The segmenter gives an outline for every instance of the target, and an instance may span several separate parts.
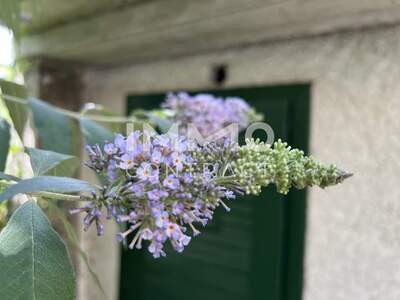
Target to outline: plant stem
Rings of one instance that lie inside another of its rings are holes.
[[[215,182],[220,184],[225,182],[229,182],[236,178],[236,176],[234,175],[230,175],[228,176],[224,176],[215,178],[214,180]]]
[[[137,120],[133,118],[125,117],[119,117],[96,115],[88,115],[86,116],[80,113],[75,112],[59,108],[60,107],[55,107],[56,110],[64,114],[69,117],[79,120],[84,119],[82,118],[87,118],[94,121],[109,123],[129,123],[136,122]],[[4,100],[24,105],[28,105],[28,103],[25,99],[6,94],[2,93],[0,93],[0,98],[3,98]]]
[[[74,195],[64,194],[49,192],[36,192],[32,194],[32,196],[39,197],[49,200],[70,201],[81,201],[81,199],[79,195]]]
[[[35,192],[27,194],[36,197],[40,197],[49,200],[72,201],[81,201],[81,199],[79,195],[74,195],[57,193],[44,191],[37,191],[39,192]],[[16,182],[11,181],[7,182],[5,181],[1,181],[0,183],[0,187],[4,187],[5,188],[11,185],[16,184]]]

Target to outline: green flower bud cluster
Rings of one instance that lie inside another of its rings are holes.
[[[247,118],[249,123],[258,122],[263,120],[264,118],[263,114],[258,112],[253,108],[250,108],[248,112],[247,113]]]
[[[244,146],[239,147],[236,160],[232,163],[233,171],[232,173],[235,174],[238,185],[242,187],[247,194],[252,194],[256,195],[260,193],[262,187],[271,184],[275,184],[278,192],[286,195],[292,187],[300,189],[310,186],[318,186],[322,188],[339,183],[352,175],[339,169],[334,165],[326,165],[319,162],[312,157],[305,156],[303,151],[297,149],[293,149],[285,143],[280,140],[274,143],[273,147],[258,140],[248,140]]]

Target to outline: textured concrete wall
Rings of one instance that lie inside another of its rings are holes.
[[[95,282],[93,277],[90,273],[85,263],[81,259],[78,275],[78,286],[77,299],[82,300],[111,300],[118,299],[119,253],[120,246],[115,237],[118,227],[114,222],[106,220],[104,222],[105,229],[103,237],[98,237],[94,225],[86,232],[83,231],[83,224],[80,233],[81,248],[87,253],[90,266],[97,275],[105,294],[103,294]],[[95,174],[87,168],[83,168],[81,176],[86,180],[93,182],[97,181]]]
[[[210,75],[210,66],[216,63],[228,63],[230,72],[226,87],[284,84],[303,82],[312,82],[312,101],[311,152],[322,160],[336,163],[355,173],[355,177],[342,185],[325,190],[311,189],[309,195],[308,220],[306,243],[304,298],[308,300],[333,299],[400,299],[400,97],[400,26],[372,30],[317,37],[310,39],[288,41],[230,50],[204,55],[123,67],[109,70],[87,72],[86,77],[86,97],[101,102],[122,113],[126,94],[171,90],[211,88]]]

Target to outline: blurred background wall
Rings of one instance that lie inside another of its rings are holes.
[[[212,66],[222,62],[229,66],[229,75],[224,87],[271,85],[307,82],[312,83],[311,136],[311,153],[322,160],[334,162],[354,172],[355,176],[347,183],[328,190],[309,189],[306,243],[304,299],[398,299],[400,295],[400,258],[398,254],[400,250],[400,190],[399,186],[400,168],[400,120],[398,116],[400,112],[400,69],[398,63],[400,48],[400,27],[394,26],[302,39],[297,39],[211,53],[104,70],[89,70],[85,75],[85,99],[94,99],[122,113],[125,108],[125,98],[130,93],[143,93],[168,90],[206,89],[215,88],[210,80]]]

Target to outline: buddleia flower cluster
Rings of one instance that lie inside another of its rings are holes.
[[[261,115],[256,113],[254,109],[247,104],[242,98],[234,97],[221,98],[210,94],[199,94],[192,96],[185,92],[181,92],[176,94],[171,93],[167,95],[166,99],[161,107],[171,110],[172,114],[172,121],[185,125],[192,124],[204,137],[215,133],[227,126],[231,124],[237,124],[240,130],[247,128],[249,124],[262,119]]]
[[[200,228],[206,225],[213,217],[215,209],[220,206],[230,211],[226,202],[242,194],[259,194],[262,187],[272,184],[276,185],[278,192],[286,194],[291,187],[300,188],[315,185],[323,187],[341,182],[348,174],[331,165],[324,165],[296,149],[292,149],[280,141],[271,146],[258,141],[249,140],[243,147],[227,139],[222,142],[199,145],[183,136],[174,136],[162,135],[151,137],[136,131],[127,136],[117,135],[114,141],[101,147],[97,145],[87,147],[89,158],[86,165],[106,178],[108,183],[99,191],[90,195],[81,196],[87,201],[85,205],[72,211],[72,213],[84,212],[84,222],[86,231],[92,224],[96,225],[98,236],[104,233],[103,219],[113,219],[119,224],[125,224],[126,230],[117,233],[118,241],[127,241],[130,249],[147,247],[148,251],[156,258],[166,255],[164,247],[168,241],[177,252],[183,251],[193,237],[200,233]]]

